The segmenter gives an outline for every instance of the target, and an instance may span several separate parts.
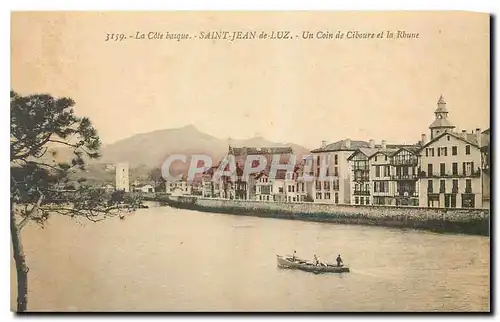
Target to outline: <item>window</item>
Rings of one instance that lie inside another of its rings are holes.
[[[316,193],[316,199],[320,200],[321,198],[321,193],[317,192],[319,193]]]
[[[338,167],[334,167],[334,176],[337,177],[339,176],[338,171]]]
[[[434,157],[434,148],[430,148],[429,151],[431,153],[429,153],[431,157]]]
[[[379,192],[380,190],[380,183],[379,181],[375,181],[374,184],[374,192]]]
[[[335,203],[338,204],[339,202],[338,193],[335,193],[334,197],[335,199]]]
[[[360,204],[363,205],[364,203],[364,197],[360,197]]]
[[[472,194],[463,194],[462,197],[462,208],[474,208],[475,204],[474,195]]]
[[[355,199],[355,204],[359,204],[359,197],[356,196]]]
[[[451,206],[452,208],[456,208],[456,196],[457,195],[453,194],[451,196]]]
[[[325,198],[323,199],[329,199],[327,200],[332,199],[330,197],[330,193],[325,193]]]
[[[426,154],[426,157],[430,156],[429,155],[429,148],[426,148],[426,152],[425,150]]]
[[[408,172],[409,174],[408,170],[408,166],[405,166],[402,168],[403,172],[403,176],[408,176]]]
[[[338,154],[334,155],[334,164],[337,165],[338,165],[338,155],[336,155]]]
[[[433,182],[432,180],[428,180],[428,185],[427,189],[428,193],[433,193]]]
[[[390,176],[390,166],[385,166],[385,176],[388,177]]]
[[[445,147],[443,148],[444,156],[447,156],[447,147]]]
[[[366,192],[370,191],[370,186],[371,185],[367,184],[365,186],[365,191],[368,191]]]
[[[465,193],[472,193],[471,181],[473,180],[469,179],[466,179]]]
[[[450,140],[450,136],[448,134],[447,139],[449,142]]]
[[[370,203],[368,196],[366,199],[365,197],[365,201],[366,205],[369,205]]]
[[[321,190],[321,182],[320,181],[316,181],[316,190]]]
[[[445,163],[440,163],[440,176],[444,176],[445,174]]]
[[[465,153],[466,155],[470,155],[470,145],[466,145],[465,149]]]
[[[433,174],[433,166],[432,164],[428,164],[428,171],[427,175],[430,176],[434,175]]]
[[[384,181],[383,184],[383,191],[385,192],[389,192],[389,183],[388,181]]]
[[[375,173],[375,177],[380,177],[380,166],[375,166],[375,171],[376,169]]]
[[[453,146],[452,149],[452,155],[457,155],[457,146]]]
[[[377,161],[377,157],[376,155],[374,159],[375,161],[376,163]]]
[[[454,179],[452,182],[452,193],[458,193],[458,180]]]
[[[386,157],[385,155],[385,161],[389,160],[388,159],[387,155]]]
[[[440,180],[440,185],[439,192],[441,193],[445,193],[446,191],[446,181],[444,180]]]
[[[463,174],[466,176],[470,176],[472,175],[473,167],[473,162],[463,162]]]
[[[438,147],[437,152],[438,157],[441,156],[441,148],[439,148]]]

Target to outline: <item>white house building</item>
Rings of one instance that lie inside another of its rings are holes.
[[[329,144],[324,141],[321,147],[310,152],[313,154],[313,164],[312,166],[314,181],[311,194],[315,202],[320,202],[338,204],[348,204],[352,202],[351,197],[351,173],[348,159],[358,148],[370,148],[369,143],[364,141],[353,141],[346,139]],[[326,175],[332,177],[332,179],[322,181],[319,177],[321,169],[321,165],[326,165]]]
[[[448,119],[448,111],[442,95],[438,102],[438,107],[435,112],[435,120],[430,126],[431,140],[425,143],[419,152],[420,162],[420,183],[419,200],[420,206],[431,207],[460,208],[483,208],[483,184],[481,167],[482,163],[482,139],[483,135],[479,128],[469,133],[465,131],[458,133],[452,131],[455,127]]]

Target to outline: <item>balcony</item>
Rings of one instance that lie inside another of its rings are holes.
[[[366,176],[354,176],[354,181],[357,182],[366,182],[370,181],[370,179],[368,175],[364,175]]]
[[[352,194],[357,195],[364,196],[368,196],[370,195],[370,191],[362,190],[354,190],[354,193]]]
[[[401,197],[418,197],[418,192],[414,191],[408,191],[402,190],[404,191],[397,191],[396,196]]]
[[[472,178],[479,178],[481,175],[481,171],[479,168],[478,170],[470,172],[463,173],[463,172],[454,173],[450,172],[442,173],[433,173],[429,175],[424,171],[421,171],[419,175],[420,178]]]
[[[405,174],[407,175],[399,174],[401,175],[396,174],[391,176],[391,180],[397,181],[400,180],[418,180],[418,176],[415,174]]]
[[[373,196],[384,196],[388,197],[392,196],[392,193],[391,193],[387,191],[382,192],[378,192],[374,191],[373,194]]]
[[[403,159],[391,158],[390,160],[390,164],[393,165],[403,165],[414,166],[418,165],[418,160],[417,158]]]

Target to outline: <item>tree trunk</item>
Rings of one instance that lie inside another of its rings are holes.
[[[20,230],[16,224],[16,220],[14,212],[13,206],[11,203],[11,216],[10,220],[11,230],[11,236],[13,248],[13,255],[16,267],[17,275],[17,312],[25,312],[27,308],[28,292],[28,273],[29,269],[26,263],[26,261],[20,234]]]

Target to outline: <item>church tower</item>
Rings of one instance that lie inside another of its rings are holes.
[[[431,140],[435,138],[444,132],[452,132],[455,127],[448,119],[448,112],[446,108],[446,103],[442,95],[441,95],[438,101],[437,106],[438,106],[434,113],[435,115],[435,119],[429,127],[431,131]]]

